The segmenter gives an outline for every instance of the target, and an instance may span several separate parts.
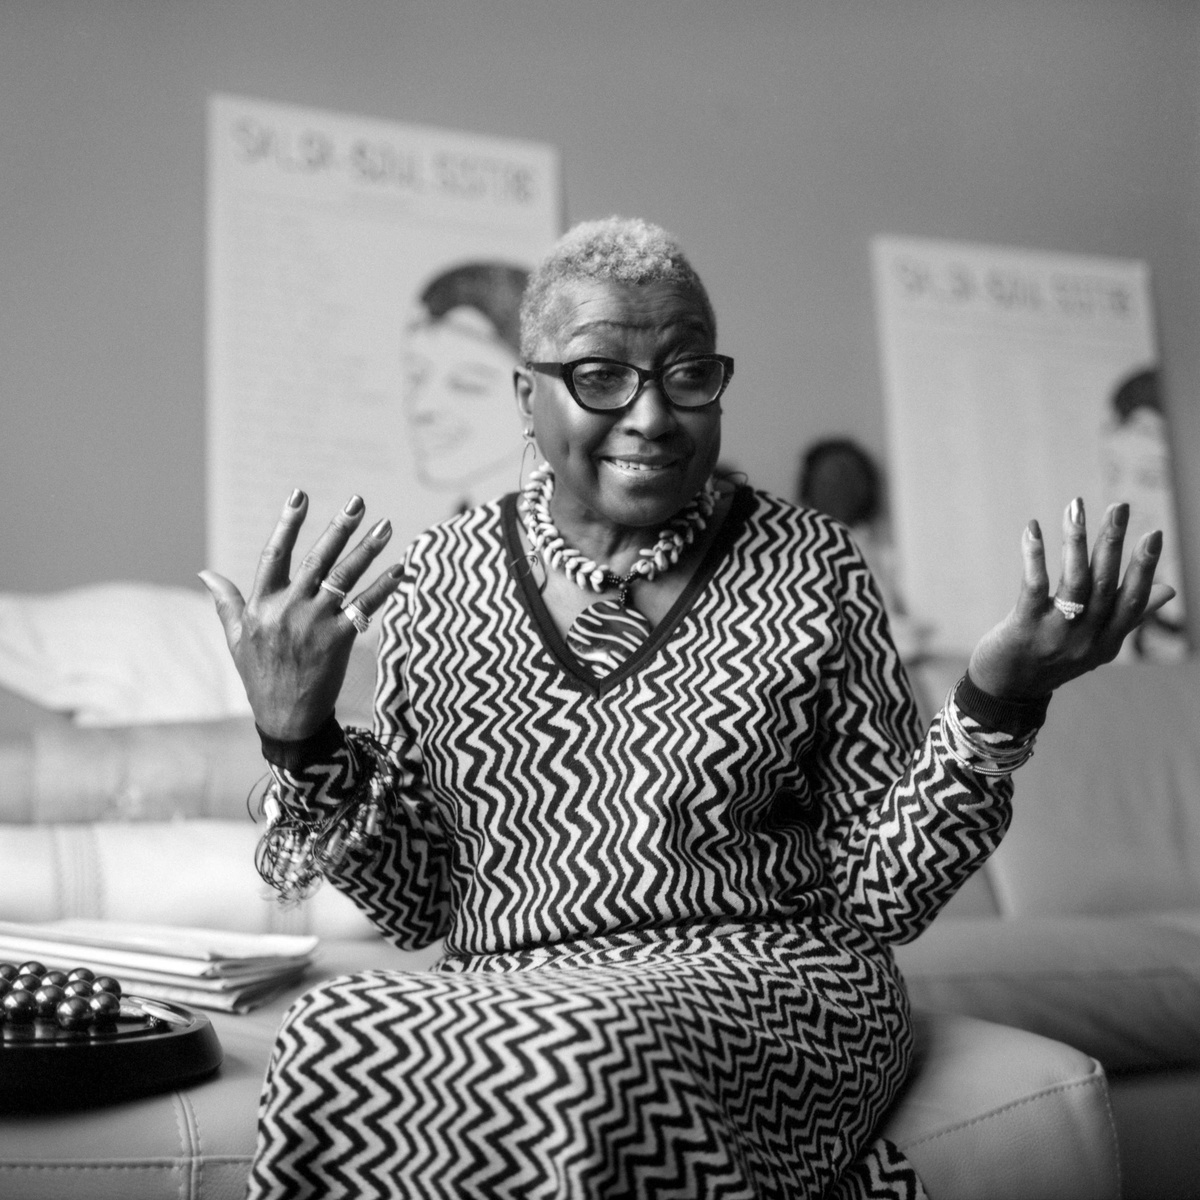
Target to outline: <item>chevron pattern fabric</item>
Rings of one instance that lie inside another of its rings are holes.
[[[907,1004],[886,945],[916,936],[1000,840],[1010,818],[1010,780],[977,776],[950,756],[941,720],[921,739],[912,698],[869,573],[844,528],[823,516],[742,487],[719,535],[672,610],[632,654],[602,675],[574,655],[558,633],[523,562],[513,497],[467,512],[421,536],[408,551],[405,576],[384,618],[374,733],[401,774],[382,851],[333,879],[400,946],[446,939],[440,970],[419,977],[369,974],[322,985],[296,1004],[281,1033],[264,1097],[252,1196],[793,1197],[830,1195],[842,1176],[855,1195],[920,1195],[912,1169],[867,1143],[909,1063]],[[316,810],[343,802],[374,760],[352,730],[332,759],[280,777]]]
[[[928,1196],[921,1182],[900,1150],[887,1139],[878,1138],[839,1181],[831,1200],[928,1200]]]
[[[252,1196],[612,1198],[804,1197],[825,1195],[868,1137],[906,1073],[910,1040],[902,986],[870,942],[812,922],[810,927],[642,935],[605,947],[561,949],[532,970],[435,972],[423,977],[372,972],[337,980],[313,989],[293,1008],[280,1035],[264,1094],[260,1150],[253,1173]]]

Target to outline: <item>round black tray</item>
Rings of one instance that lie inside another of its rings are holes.
[[[181,1006],[160,1001],[141,1001],[136,997],[124,997],[124,1008],[130,1013],[108,1029],[66,1031],[50,1020],[39,1019],[29,1024],[0,1023],[0,1111],[8,1113],[89,1106],[145,1095],[194,1082],[216,1071],[224,1056],[215,1031],[207,1018]],[[135,1012],[145,1002],[148,1010],[139,1017]]]

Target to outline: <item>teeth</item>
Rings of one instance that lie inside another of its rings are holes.
[[[670,464],[662,463],[657,464],[610,459],[609,463],[617,468],[633,472],[642,472],[657,471],[666,469]]]

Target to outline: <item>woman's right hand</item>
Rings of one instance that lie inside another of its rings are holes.
[[[233,583],[213,571],[202,571],[199,576],[214,599],[227,641],[257,723],[263,733],[281,740],[299,740],[315,732],[332,712],[345,675],[357,627],[344,610],[341,593],[349,593],[392,536],[390,521],[379,521],[340,562],[338,558],[366,511],[362,499],[355,495],[337,515],[299,564],[294,578],[289,578],[292,552],[307,512],[307,496],[294,491],[261,555],[250,596],[244,599]],[[366,619],[378,610],[398,584],[400,568],[393,566],[351,600]]]

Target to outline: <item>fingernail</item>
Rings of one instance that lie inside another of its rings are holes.
[[[395,564],[388,570],[388,575],[393,578],[402,578],[405,569],[403,564]]]
[[[354,494],[346,504],[344,510],[345,514],[352,516],[357,515],[363,509],[363,502],[360,496]]]
[[[1035,540],[1040,541],[1042,537],[1039,524],[1036,519],[1031,519],[1028,524],[1027,531],[1031,538]]]
[[[389,519],[383,519],[376,524],[371,531],[370,536],[379,539],[384,539],[390,536],[392,531]]]
[[[1147,536],[1145,545],[1147,553],[1154,556],[1158,556],[1161,552],[1163,539],[1161,531],[1155,530]]]
[[[289,508],[299,508],[304,499],[304,492],[299,489],[294,489],[290,495],[287,503]]]
[[[1114,506],[1113,515],[1113,522],[1119,528],[1125,528],[1128,522],[1129,510],[1129,504],[1122,502]]]
[[[1071,501],[1069,508],[1069,518],[1074,525],[1082,525],[1084,521],[1084,504],[1082,498],[1077,497]]]

